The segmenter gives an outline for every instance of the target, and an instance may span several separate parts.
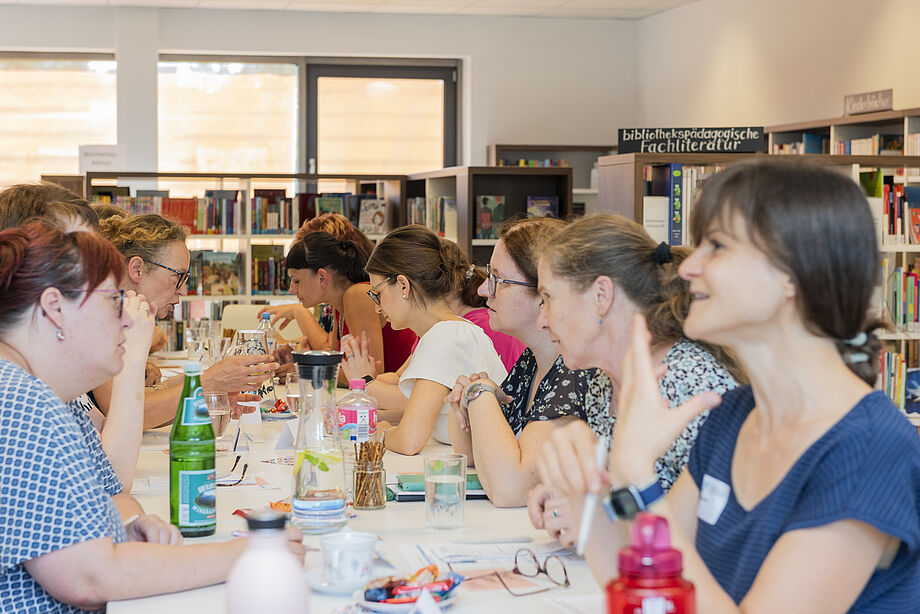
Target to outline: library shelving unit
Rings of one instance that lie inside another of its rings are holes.
[[[242,255],[240,294],[228,295],[190,295],[183,298],[184,302],[197,304],[210,301],[221,303],[230,302],[244,303],[265,302],[275,299],[291,299],[287,294],[256,294],[253,289],[251,245],[284,245],[285,252],[292,240],[294,231],[287,233],[252,233],[254,189],[285,189],[289,197],[299,193],[372,193],[386,200],[391,227],[403,224],[406,181],[405,175],[338,174],[226,173],[140,172],[89,172],[86,176],[86,195],[90,200],[98,189],[110,186],[127,187],[133,196],[137,189],[158,190],[169,190],[170,197],[202,197],[207,189],[238,190],[240,207],[239,232],[232,234],[189,234],[187,242],[190,250],[207,250],[236,252]],[[192,311],[204,312],[203,304]]]
[[[520,166],[522,161],[526,167],[531,160],[537,163],[548,161],[565,161],[573,170],[573,206],[579,203],[583,203],[585,215],[598,212],[598,190],[596,180],[592,183],[592,169],[596,167],[599,157],[616,153],[617,145],[542,145],[512,144],[494,144],[487,146],[487,165],[492,166]]]
[[[892,155],[920,155],[920,107],[911,109],[884,111],[819,120],[799,122],[766,127],[765,132],[768,137],[768,152],[781,153],[782,146],[791,146],[791,153],[796,153],[796,145],[805,143],[810,136],[815,146],[820,146],[822,138],[827,144],[827,149],[824,153],[837,154],[840,147],[854,139],[864,139],[879,135],[899,137],[901,145],[900,151],[894,149]],[[808,151],[804,153],[823,153],[819,151]]]
[[[682,163],[684,172],[689,167],[710,167],[712,173],[717,172],[719,167],[753,156],[765,156],[769,154],[623,154],[614,156],[602,157],[599,162],[600,207],[607,212],[620,214],[641,223],[645,220],[644,200],[648,167]],[[910,244],[902,238],[887,237],[882,226],[882,198],[870,198],[870,204],[879,209],[875,213],[879,227],[881,256],[888,262],[879,275],[882,282],[874,307],[883,318],[892,321],[884,312],[893,310],[891,303],[909,302],[910,294],[893,294],[892,284],[898,285],[899,275],[909,270],[920,257],[920,245]],[[878,337],[885,342],[889,360],[893,360],[896,366],[894,373],[880,379],[880,384],[900,407],[904,407],[904,380],[908,366],[916,367],[920,352],[920,313],[912,313],[917,322],[896,325],[893,332],[879,332]],[[818,164],[832,166],[859,182],[861,171],[881,171],[882,175],[891,175],[893,184],[910,184],[912,180],[909,169],[920,168],[920,156],[877,155],[873,156],[803,154],[796,156]],[[688,193],[685,188],[683,196],[687,199]],[[908,293],[907,286],[901,292]]]
[[[406,198],[423,197],[427,199],[443,197],[456,199],[458,221],[456,238],[452,237],[470,256],[473,262],[481,265],[487,263],[496,239],[475,239],[476,197],[484,195],[504,195],[506,218],[526,214],[527,196],[554,196],[558,198],[560,218],[565,218],[571,213],[572,197],[572,167],[492,167],[458,166],[432,171],[410,174],[406,183]]]

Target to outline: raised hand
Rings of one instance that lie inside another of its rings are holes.
[[[279,367],[279,363],[272,361],[272,355],[251,355],[229,356],[219,361],[204,371],[201,376],[202,388],[207,391],[220,391],[230,393],[255,389],[268,378],[272,377]]]

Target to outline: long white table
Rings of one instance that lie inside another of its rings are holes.
[[[497,509],[488,500],[468,500],[465,505],[465,520],[462,528],[450,531],[428,529],[423,502],[389,502],[385,510],[356,512],[348,524],[351,529],[376,533],[384,541],[377,550],[399,569],[393,569],[379,563],[375,565],[374,576],[408,574],[418,567],[403,556],[405,545],[438,543],[494,536],[528,536],[536,543],[548,541],[546,534],[531,528],[525,508]],[[249,452],[241,452],[240,464],[249,463],[248,474],[264,479],[265,487],[253,486],[220,487],[217,492],[217,533],[209,538],[186,539],[186,544],[232,540],[231,531],[245,529],[245,521],[232,513],[239,508],[264,509],[271,503],[291,495],[291,465],[265,463],[263,459],[293,456],[293,450],[276,450],[275,445],[284,422],[265,422],[243,426],[253,440]],[[526,611],[530,614],[572,612],[588,607],[599,612],[599,590],[585,562],[572,556],[565,559],[572,586],[523,597],[512,597],[504,590],[474,591],[459,587],[452,612]],[[145,433],[138,466],[135,495],[147,512],[168,518],[168,489],[162,486],[168,472],[168,428]],[[128,614],[162,612],[182,613],[225,612],[225,586],[222,584],[184,592],[110,603],[107,610],[112,614]],[[421,456],[409,457],[387,451],[384,464],[391,482],[396,473],[422,471]],[[313,592],[310,610],[312,614],[345,611],[355,600]],[[319,536],[305,536],[305,543],[310,547],[305,560],[305,571],[322,569]],[[219,476],[227,473],[237,453],[218,453],[216,470]],[[549,599],[564,599],[577,609],[562,610]],[[446,450],[446,446],[431,441],[424,452]],[[151,477],[155,486],[145,489],[141,488]],[[236,421],[227,430],[235,435]]]

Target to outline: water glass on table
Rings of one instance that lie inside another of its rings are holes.
[[[220,439],[223,435],[230,420],[230,415],[231,411],[228,393],[224,392],[204,392],[203,396],[208,409],[214,431],[215,439]]]
[[[286,400],[290,413],[299,415],[302,408],[298,374],[294,372],[286,374],[285,381],[285,388]]]
[[[464,454],[436,453],[424,455],[425,491],[426,514],[429,526],[435,529],[457,529],[463,524],[466,489],[466,474],[467,460]]]

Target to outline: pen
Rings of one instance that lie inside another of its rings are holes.
[[[583,555],[585,546],[590,533],[591,524],[593,520],[598,494],[589,491],[585,496],[584,504],[580,527],[576,543],[576,552],[579,556]],[[596,443],[595,450],[595,455],[597,466],[599,471],[603,471],[605,464],[607,450],[602,439]]]

